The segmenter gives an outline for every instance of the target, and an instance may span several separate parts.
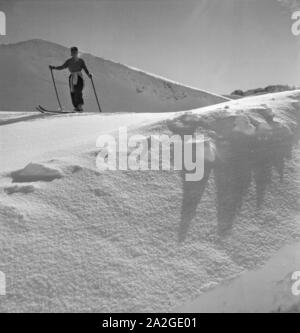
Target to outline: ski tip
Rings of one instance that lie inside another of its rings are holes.
[[[43,113],[44,113],[44,111],[38,107],[35,108],[35,109],[40,112]]]
[[[47,114],[45,113],[54,114],[67,114],[74,113],[78,113],[80,112],[65,110],[50,110],[45,108],[40,105],[37,107],[36,108],[38,111]]]

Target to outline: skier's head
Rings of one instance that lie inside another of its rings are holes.
[[[75,46],[70,48],[71,53],[71,57],[76,58],[78,57],[78,48]]]

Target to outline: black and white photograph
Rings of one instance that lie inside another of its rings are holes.
[[[198,328],[202,325],[197,315],[211,313],[300,313],[300,0],[0,0],[0,313],[98,313],[98,328],[125,328],[128,332],[140,328]],[[146,321],[135,319],[134,314],[148,315]],[[119,321],[116,314],[129,315]]]

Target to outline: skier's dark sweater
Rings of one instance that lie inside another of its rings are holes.
[[[60,66],[55,67],[55,69],[60,70],[62,70],[68,68],[68,70],[72,73],[79,72],[83,69],[88,76],[89,74],[89,72],[83,59],[79,58],[76,60],[72,58],[67,59],[64,64]]]

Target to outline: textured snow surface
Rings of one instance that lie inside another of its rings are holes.
[[[299,108],[300,92],[296,91],[249,98],[185,112],[160,114],[70,115],[18,119],[2,124],[0,134],[1,149],[0,172],[0,270],[7,275],[7,295],[0,298],[0,311],[94,311],[172,311],[223,283],[248,271],[260,268],[282,247],[299,240],[300,233],[299,214],[299,149],[297,142],[299,131]],[[111,171],[101,172],[95,167],[96,156],[99,152],[96,147],[97,136],[102,133],[115,133],[119,126],[127,126],[136,134],[204,134],[214,157],[206,159],[204,179],[199,182],[185,182],[185,171]],[[49,181],[41,178],[25,183],[13,182],[12,171],[27,170],[32,177],[32,170],[38,175],[57,169],[62,178]]]

